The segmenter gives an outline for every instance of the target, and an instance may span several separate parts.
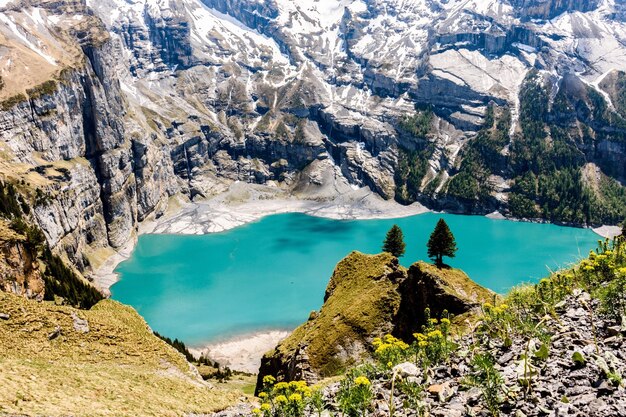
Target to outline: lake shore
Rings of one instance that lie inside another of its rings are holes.
[[[431,211],[418,203],[404,206],[394,201],[385,200],[367,188],[351,189],[332,198],[312,198],[293,196],[275,187],[237,182],[231,185],[227,191],[209,199],[193,202],[182,203],[175,212],[165,215],[159,219],[145,222],[140,226],[139,233],[198,235],[222,232],[258,220],[268,215],[287,213],[300,213],[325,218],[343,220],[383,219],[409,217]],[[137,240],[133,239],[114,255],[110,257],[92,275],[95,285],[109,295],[110,287],[120,279],[114,271],[118,264],[129,258]]]
[[[254,374],[258,372],[262,356],[268,351],[272,350],[281,341],[291,334],[291,331],[283,330],[268,330],[270,331],[258,332],[245,335],[236,336],[230,339],[223,341],[212,343],[202,347],[190,348],[190,352],[197,358],[201,356],[207,357],[221,366],[226,366],[232,370]]]
[[[143,222],[139,228],[139,235],[148,233],[197,235],[222,232],[258,220],[268,215],[287,213],[299,213],[331,219],[346,220],[383,219],[407,217],[432,211],[419,203],[404,206],[394,201],[385,200],[367,188],[352,189],[344,187],[341,192],[333,197],[318,198],[314,196],[294,196],[281,189],[272,186],[235,182],[224,192],[207,199],[193,202],[177,202],[177,208],[158,219]],[[120,279],[115,272],[117,265],[130,257],[136,243],[136,236],[104,262],[92,275],[93,282],[106,294],[110,295],[110,287]],[[604,226],[590,229],[602,238],[611,238],[621,233],[620,226]],[[485,216],[494,219],[522,221],[514,218],[508,218],[496,211]]]

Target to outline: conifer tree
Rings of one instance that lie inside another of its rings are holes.
[[[404,255],[406,246],[403,237],[403,233],[401,229],[397,225],[393,225],[389,231],[387,232],[386,237],[383,243],[382,251],[390,253],[396,257],[400,257]]]
[[[455,239],[451,231],[446,223],[443,219],[440,219],[431,235],[427,244],[428,252],[428,256],[435,261],[438,268],[442,268],[443,264],[442,257],[445,256],[452,258],[454,257],[457,250]]]

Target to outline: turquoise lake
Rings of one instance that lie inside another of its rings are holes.
[[[398,224],[404,232],[407,250],[400,262],[406,266],[426,257],[426,242],[438,219],[443,217],[455,235],[459,249],[455,258],[446,262],[465,271],[473,279],[484,286],[501,293],[522,282],[533,282],[547,275],[548,271],[564,267],[586,255],[597,244],[598,236],[590,230],[549,225],[489,219],[485,217],[429,213],[405,218],[385,220],[332,220],[291,213],[265,217],[258,221],[225,232],[198,236],[180,235],[142,235],[130,259],[120,264],[117,269],[121,279],[111,289],[113,298],[136,308],[154,330],[173,338],[178,338],[193,346],[251,332],[270,329],[293,328],[307,319],[310,311],[321,308],[324,291],[336,263],[353,250],[369,253],[378,253],[387,230],[394,224]]]

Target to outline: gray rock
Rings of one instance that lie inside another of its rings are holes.
[[[57,325],[54,331],[48,334],[48,336],[47,336],[49,340],[53,340],[57,338],[62,334],[60,326]]]
[[[0,313],[0,319],[3,320],[9,320],[10,318],[9,314],[4,313]]]
[[[74,312],[72,312],[73,324],[75,331],[79,332],[80,333],[88,333],[90,330],[87,320],[81,318]]]
[[[419,377],[421,378],[423,371],[419,368],[412,362],[405,362],[395,366],[392,371],[402,378],[413,377]]]

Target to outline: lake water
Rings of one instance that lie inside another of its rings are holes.
[[[403,229],[407,246],[406,255],[400,260],[405,267],[420,259],[426,259],[426,242],[438,219],[443,217],[455,235],[459,249],[455,258],[446,262],[465,271],[475,282],[501,293],[519,283],[536,281],[554,270],[578,260],[596,246],[598,237],[590,230],[549,225],[489,219],[485,217],[429,213],[400,219],[339,221],[291,213],[265,217],[261,220],[225,232],[200,236],[178,235],[142,235],[130,259],[120,264],[117,271],[122,279],[111,288],[113,298],[136,308],[154,330],[173,338],[179,338],[191,345],[198,345],[256,331],[294,327],[306,320],[310,312],[321,307],[324,291],[336,263],[353,250],[369,253],[378,253],[387,230],[395,223]]]

